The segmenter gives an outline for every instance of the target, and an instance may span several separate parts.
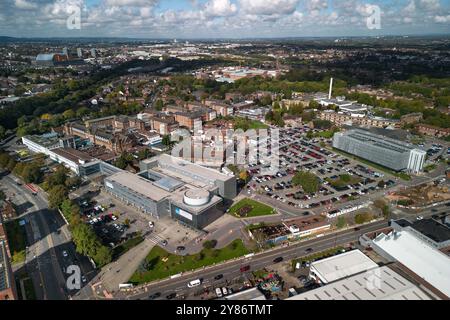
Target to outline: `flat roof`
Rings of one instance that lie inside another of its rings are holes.
[[[378,267],[379,266],[359,250],[353,250],[344,253],[314,262],[311,265],[317,275],[321,278],[322,282],[331,282],[359,273]]]
[[[288,300],[430,300],[432,299],[415,285],[397,273],[392,270],[387,266],[382,266],[350,277],[298,295],[287,299]]]
[[[112,175],[106,178],[106,180],[120,184],[122,186],[132,190],[135,192],[140,194],[147,198],[148,198],[157,202],[169,197],[172,194],[156,186],[151,182],[143,178],[136,174],[133,174],[129,172],[123,171]]]
[[[220,172],[219,171],[202,166],[192,163],[183,159],[166,154],[162,154],[156,157],[156,158],[160,164],[164,164],[167,166],[171,166],[183,171],[194,174],[200,177],[209,181],[212,179],[216,180],[227,181],[233,178]],[[154,157],[153,159],[143,160],[150,162],[154,161]]]
[[[450,297],[450,258],[424,241],[413,235],[412,231],[406,230],[398,232],[392,232],[388,235],[381,234],[373,240],[374,244],[380,248],[393,258],[405,266],[431,285],[444,294]]]
[[[444,242],[450,240],[450,228],[445,225],[440,223],[433,219],[426,219],[413,222],[411,226],[412,228],[429,238],[438,243]]]
[[[224,297],[223,300],[266,300],[266,299],[263,293],[256,287],[236,293],[229,295]]]
[[[352,139],[357,140],[366,144],[371,144],[383,148],[392,150],[401,153],[405,152],[409,152],[412,150],[419,150],[416,152],[426,153],[423,151],[415,148],[411,145],[404,142],[381,135],[370,132],[366,130],[358,129],[353,129],[340,134],[341,136],[348,137]]]
[[[184,186],[178,189],[171,193],[170,199],[172,203],[183,209],[183,208],[187,210],[193,214],[200,214],[211,207],[221,202],[222,202],[222,198],[216,195],[212,194],[205,190],[194,187],[188,185],[184,185]],[[208,193],[209,197],[209,201],[202,205],[197,206],[189,205],[184,202],[184,197],[186,192],[201,193]]]
[[[78,163],[79,161],[83,161],[87,162],[93,160],[93,158],[86,153],[72,148],[58,148],[51,151],[54,152],[54,153],[71,161]]]

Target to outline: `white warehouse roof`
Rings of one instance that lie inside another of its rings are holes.
[[[353,250],[335,256],[317,261],[311,264],[311,269],[318,277],[322,283],[328,283],[334,281],[378,267],[379,266],[359,250]]]
[[[375,245],[419,276],[441,292],[450,297],[450,258],[443,253],[429,245],[415,236],[408,230],[398,232],[388,234],[390,235],[381,234],[373,241]]]
[[[386,266],[376,268],[368,271],[321,287],[295,296],[286,300],[430,300],[430,297],[427,295],[415,285]]]

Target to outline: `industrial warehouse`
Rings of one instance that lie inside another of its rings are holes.
[[[224,214],[224,199],[232,199],[236,194],[236,177],[228,176],[212,169],[208,169],[168,155],[164,154],[157,157],[140,162],[141,170],[140,174],[134,174],[124,171],[118,172],[105,178],[105,185],[106,191],[126,203],[134,206],[140,210],[155,217],[169,216],[193,228],[202,229]]]
[[[406,171],[414,173],[418,173],[422,171],[425,162],[426,152],[422,150],[417,149],[406,143],[379,135],[374,134],[364,130],[357,129],[335,134],[333,140],[333,147],[351,154],[371,161],[375,163],[396,171]]]

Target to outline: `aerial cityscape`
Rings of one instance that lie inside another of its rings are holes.
[[[278,312],[276,301],[337,300],[450,300],[450,0],[385,0],[177,0],[7,0],[0,2],[0,300],[143,300],[149,305],[165,299],[179,306],[173,314],[206,317],[215,315],[273,315]],[[217,301],[228,307],[221,310],[195,304]]]

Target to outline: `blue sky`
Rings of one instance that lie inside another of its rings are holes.
[[[448,34],[450,30],[450,0],[267,0],[0,0],[0,35],[17,36],[49,37],[106,36],[160,38],[229,38],[274,37],[330,36],[353,36],[415,34]],[[72,17],[76,7],[80,10],[80,28],[67,28],[67,21]]]

